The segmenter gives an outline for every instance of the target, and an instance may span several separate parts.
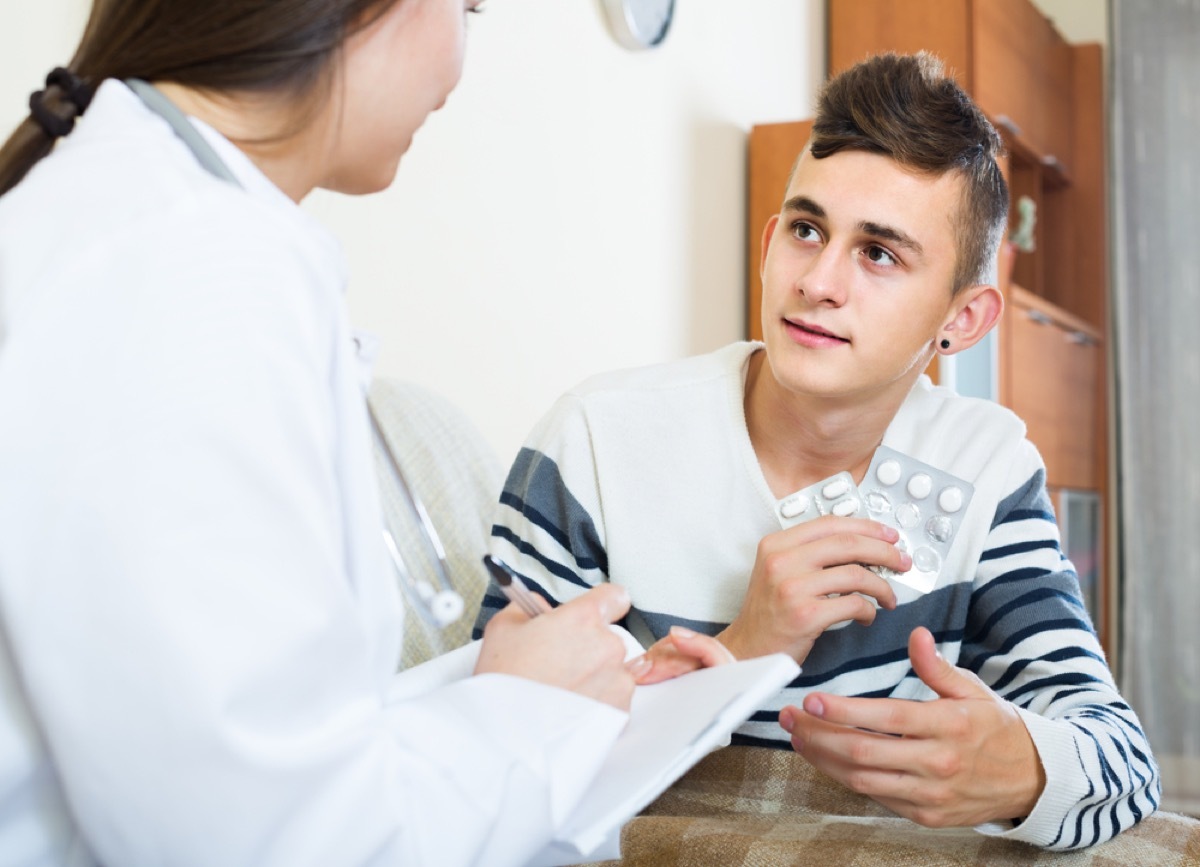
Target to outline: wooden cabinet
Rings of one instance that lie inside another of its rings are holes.
[[[872,54],[888,51],[907,53],[923,50],[936,54],[987,114],[1010,137],[1019,138],[1037,161],[1059,166],[1067,173],[1073,148],[1070,100],[1072,92],[1073,61],[1071,50],[1050,22],[1026,0],[829,0],[829,70],[835,74]]]
[[[997,334],[999,400],[1025,419],[1030,437],[1046,460],[1048,485],[1056,501],[1094,499],[1101,503],[1096,524],[1101,538],[1087,567],[1097,586],[1095,620],[1110,660],[1116,651],[1108,624],[1114,613],[1105,565],[1108,549],[1102,537],[1111,509],[1108,494],[1107,240],[1102,46],[1068,44],[1029,0],[829,0],[829,71],[833,75],[873,53],[929,51],[938,55],[1002,133],[1008,153],[1002,163],[1014,204],[1023,195],[1035,201],[1038,215],[1034,251],[1016,253],[1006,268],[1003,260],[998,282],[1007,303]],[[754,126],[749,140],[749,198],[747,235],[749,336],[761,337],[759,264],[763,225],[779,209],[790,170],[812,127],[809,121]]]
[[[1102,484],[1098,472],[1098,432],[1103,425],[1096,399],[1102,352],[1102,336],[1096,329],[1017,286],[1010,288],[1008,326],[1010,330],[1007,394],[1001,399],[1026,422],[1029,437],[1039,448],[1047,467],[1047,481],[1054,487],[1094,490]]]

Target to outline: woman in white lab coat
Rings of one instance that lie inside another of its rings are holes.
[[[585,782],[578,757],[601,760],[623,725],[637,669],[606,625],[624,615],[629,600],[613,585],[533,620],[511,606],[490,626],[475,676],[408,703],[386,699],[400,644],[401,604],[382,539],[364,400],[366,363],[355,354],[343,299],[344,266],[335,242],[295,204],[316,187],[358,194],[386,188],[417,127],[444,101],[461,73],[465,17],[478,0],[97,0],[78,54],[31,98],[31,113],[0,155],[0,863],[150,865],[518,864],[545,845]],[[721,648],[680,639],[685,651],[717,662]]]

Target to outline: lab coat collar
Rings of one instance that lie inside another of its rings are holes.
[[[318,249],[335,269],[344,290],[348,270],[340,245],[333,235],[313,217],[284,194],[253,162],[243,151],[204,121],[188,116],[190,121],[222,160],[248,194],[261,203],[284,215],[306,236],[311,249]],[[100,86],[87,113],[80,121],[81,129],[86,124],[91,135],[100,132],[96,127],[111,120],[121,125],[121,132],[128,134],[130,124],[141,124],[137,132],[153,130],[155,135],[168,134],[181,156],[213,183],[224,183],[206,172],[166,121],[146,106],[124,82],[116,79],[107,79]],[[72,136],[63,141],[63,146],[70,146]]]

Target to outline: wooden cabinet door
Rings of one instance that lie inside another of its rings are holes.
[[[1097,400],[1097,389],[1100,366],[1100,344],[1096,336],[1069,323],[1058,321],[1015,289],[1014,306],[1007,320],[1009,328],[1009,365],[1011,409],[1026,422],[1029,439],[1038,447],[1046,464],[1048,485],[1092,491],[1098,487],[1096,450],[1102,421]]]
[[[780,212],[792,168],[811,133],[812,121],[807,120],[757,125],[751,128],[748,146],[748,164],[747,265],[748,270],[747,337],[757,340],[762,338],[761,308],[762,288],[760,269],[763,231],[770,218]]]
[[[992,120],[1015,137],[1039,150],[1038,143],[1045,138],[1042,103],[1049,38],[1048,24],[1030,3],[1007,0],[976,0],[973,4],[972,32],[973,48],[973,95],[977,103]]]
[[[871,55],[889,51],[906,54],[926,50],[936,55],[964,89],[971,91],[970,0],[828,0],[829,72],[834,75]]]

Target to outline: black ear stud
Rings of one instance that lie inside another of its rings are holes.
[[[940,345],[943,350],[950,348],[950,341],[947,339],[941,339]]]

